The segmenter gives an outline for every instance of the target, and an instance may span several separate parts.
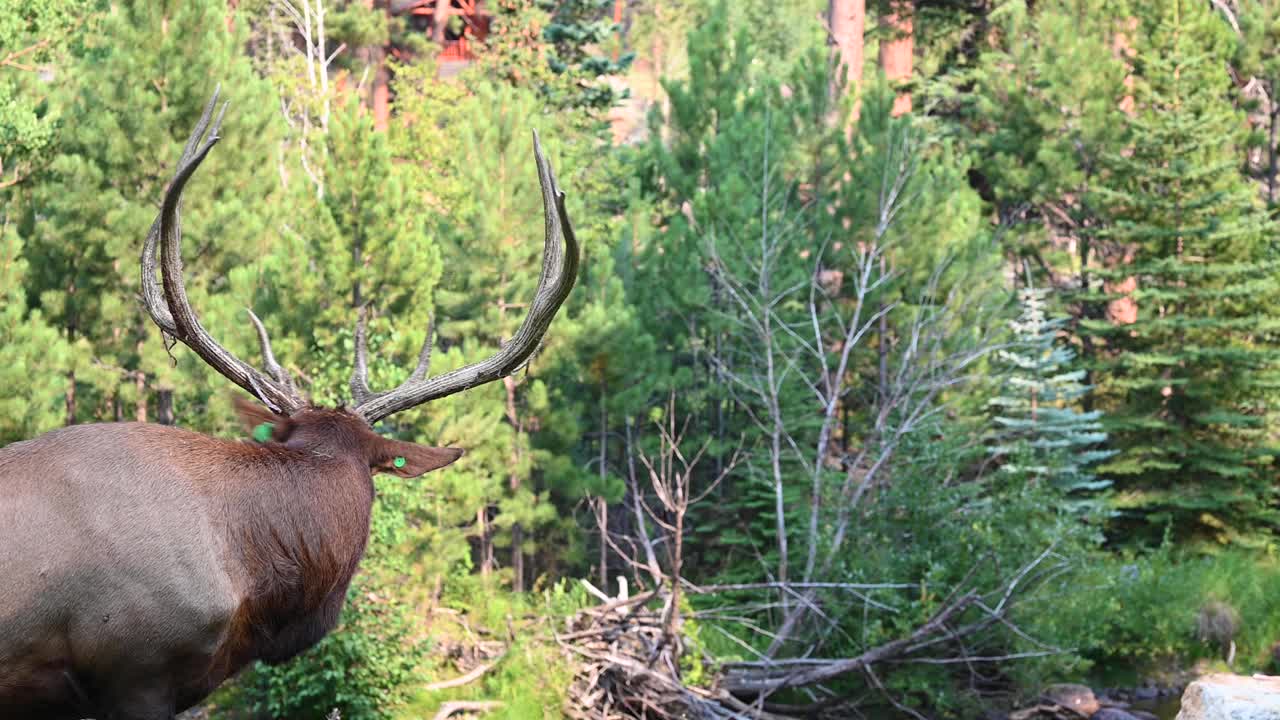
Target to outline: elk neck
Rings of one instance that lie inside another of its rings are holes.
[[[219,441],[220,451],[214,458],[191,457],[192,462],[204,465],[203,476],[213,524],[221,530],[226,568],[240,598],[226,653],[232,665],[251,659],[281,662],[311,646],[335,625],[348,586],[366,547],[374,491],[363,436],[351,417],[335,411],[307,411],[284,442],[263,444]]]

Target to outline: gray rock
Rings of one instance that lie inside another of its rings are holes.
[[[1223,673],[1204,676],[1189,685],[1183,695],[1180,710],[1176,720],[1277,720],[1280,716],[1280,677],[1256,675],[1248,677]]]
[[[1091,717],[1099,710],[1100,705],[1091,688],[1083,685],[1065,683],[1046,686],[1042,691],[1041,696],[1042,700],[1067,708],[1085,717]]]

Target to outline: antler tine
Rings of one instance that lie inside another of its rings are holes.
[[[367,306],[362,305],[358,310],[354,341],[354,363],[350,386],[354,403],[358,406],[383,393],[374,393],[368,384],[367,353]],[[406,382],[416,382],[425,379],[429,371],[434,333],[434,317],[428,323],[427,334],[419,353],[417,364]]]
[[[423,344],[420,351],[418,360],[414,370],[406,381],[408,382],[418,382],[426,379],[430,369],[431,353],[432,353],[435,327],[435,320],[433,316],[428,322],[427,329]]]
[[[268,334],[264,325],[251,308],[245,308],[258,336],[264,365],[269,373],[286,389],[295,394],[296,389],[291,376],[284,367],[277,362],[273,352]]]
[[[142,263],[144,301],[151,316],[162,330],[185,344],[218,372],[258,398],[274,411],[290,413],[305,405],[290,383],[283,380],[281,374],[272,380],[237,358],[212,338],[202,326],[187,297],[182,274],[180,208],[184,186],[219,139],[218,132],[227,107],[225,103],[210,127],[210,120],[219,95],[216,90],[185,146],[177,171],[165,193],[160,213],[145,242]],[[273,375],[284,372],[275,361],[261,323],[250,313],[263,344],[264,357]],[[155,284],[155,249],[158,241],[163,292]]]
[[[533,134],[535,159],[544,202],[545,240],[541,278],[526,317],[511,339],[493,357],[430,379],[425,378],[430,354],[430,331],[419,360],[419,366],[405,383],[391,391],[356,401],[354,411],[371,424],[391,414],[510,375],[524,365],[535,350],[555,315],[574,285],[579,261],[579,248],[565,208],[565,197],[543,152],[536,130]]]
[[[161,217],[159,213],[147,233],[141,258],[141,284],[144,303],[150,315],[163,332],[171,336],[176,335],[176,328],[161,286],[156,276],[157,249],[160,236]],[[179,168],[189,162],[195,153],[196,147],[208,128],[220,94],[219,82],[187,141],[179,160]],[[212,135],[216,136],[222,120],[221,112]],[[223,114],[227,110],[224,103]]]

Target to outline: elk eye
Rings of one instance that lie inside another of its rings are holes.
[[[406,463],[406,459],[401,456],[397,456],[393,462],[394,467],[399,468],[403,468]]]
[[[274,424],[269,422],[263,422],[255,427],[252,434],[253,439],[259,442],[264,443],[270,440],[273,432]]]

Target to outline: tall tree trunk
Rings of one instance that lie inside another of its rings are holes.
[[[173,409],[173,390],[168,388],[162,388],[157,391],[157,409],[156,414],[157,422],[164,425],[175,425],[175,419]]]
[[[376,66],[373,73],[372,96],[372,102],[375,130],[380,131],[386,131],[389,126],[389,82],[390,72],[385,61],[386,53],[385,48],[375,48],[374,53]]]
[[[368,69],[370,82],[365,106],[372,110],[376,130],[385,131],[389,123],[389,71],[386,66],[387,48],[379,45],[360,48],[359,55]],[[375,0],[364,0],[365,7],[370,10],[375,10]]]
[[[1128,276],[1117,280],[1103,280],[1103,292],[1110,294],[1121,293],[1125,296],[1108,301],[1104,316],[1115,325],[1125,325],[1137,322],[1138,306],[1134,294],[1138,289],[1137,276]],[[1134,94],[1133,58],[1137,55],[1132,44],[1132,35],[1137,29],[1137,18],[1131,17],[1125,20],[1124,29],[1116,34],[1113,44],[1113,52],[1125,62],[1127,70],[1124,80],[1125,94],[1120,103],[1121,111],[1131,117],[1136,113]],[[1117,247],[1099,248],[1104,264],[1109,267],[1132,264],[1136,260],[1137,245]]]
[[[476,523],[477,527],[479,564],[482,577],[487,577],[491,574],[493,567],[493,553],[492,538],[488,520],[488,504],[482,504],[478,510]]]
[[[65,408],[64,425],[69,426],[76,424],[77,405],[76,392],[76,378],[75,371],[72,370],[67,373],[67,386],[65,398]]]
[[[1273,77],[1269,83],[1268,101],[1269,105],[1269,128],[1267,185],[1268,203],[1272,205],[1276,204],[1277,158],[1277,126],[1280,121],[1280,100],[1275,94],[1280,91],[1280,83]]]
[[[837,71],[834,75],[832,84],[829,90],[833,100],[837,97],[840,87],[846,87],[855,94],[862,76],[864,63],[864,40],[866,15],[865,0],[829,0],[827,20],[830,32],[829,39],[835,54],[834,58]],[[856,121],[858,114],[858,106],[856,103],[850,122]]]
[[[142,370],[137,370],[134,374],[136,396],[135,403],[135,420],[138,422],[146,422],[148,414],[147,408],[148,404],[148,398],[146,388],[146,373]],[[141,358],[144,348],[144,343],[142,339],[139,339],[136,344],[136,351]]]
[[[598,505],[598,528],[601,534],[599,553],[599,576],[600,588],[607,590],[608,586],[608,538],[609,528],[608,507],[603,496],[596,498]],[[600,442],[598,459],[600,488],[603,490],[607,481],[608,413],[607,402],[607,382],[602,379],[601,383],[600,410]]]
[[[890,12],[881,19],[881,25],[886,31],[885,36],[880,45],[879,60],[884,73],[892,85],[898,85],[910,80],[912,74],[914,45],[913,28],[914,10],[912,0],[890,0]],[[901,89],[898,93],[891,112],[895,117],[912,111],[912,97],[909,90]]]
[[[433,24],[432,39],[437,46],[442,47],[446,39],[446,32],[449,19],[453,13],[452,0],[436,0],[434,12],[432,20]]]
[[[506,413],[509,421],[516,432],[517,442],[513,443],[510,460],[512,469],[509,478],[509,487],[513,495],[521,488],[521,478],[517,469],[521,459],[518,439],[522,434],[522,423],[520,423],[516,408],[516,386],[513,378],[508,376],[502,379],[506,392]],[[524,592],[524,582],[523,529],[519,523],[513,523],[512,528],[511,564],[513,571],[513,591]]]
[[[622,48],[623,32],[622,24],[624,7],[626,3],[625,0],[615,0],[613,12],[613,22],[618,36],[618,40],[612,53],[612,60],[617,63]]]

